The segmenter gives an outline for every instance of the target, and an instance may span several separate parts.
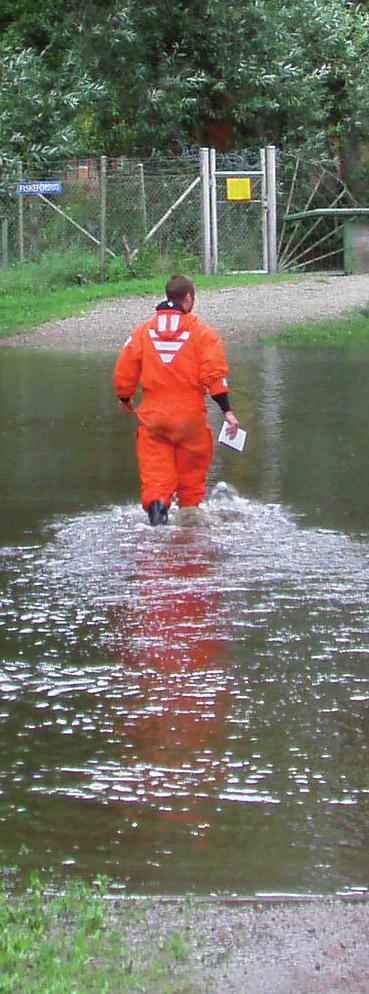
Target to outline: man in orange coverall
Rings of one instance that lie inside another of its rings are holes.
[[[140,382],[143,393],[142,400],[137,410],[139,425],[137,433],[137,449],[142,489],[142,503],[152,525],[166,524],[168,520],[168,509],[175,492],[180,507],[198,505],[205,496],[207,471],[213,455],[213,440],[206,413],[205,397],[208,392],[220,407],[228,424],[228,432],[231,439],[235,435],[240,424],[231,410],[226,379],[228,367],[221,338],[216,331],[192,313],[195,291],[193,282],[180,274],[171,278],[166,285],[167,299],[157,306],[156,314],[135,328],[127,340],[116,363],[114,374],[114,383],[123,413],[132,411],[131,400]]]

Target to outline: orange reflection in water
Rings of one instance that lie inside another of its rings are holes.
[[[167,769],[171,794],[170,803],[163,804],[160,810],[167,818],[193,819],[198,798],[204,797],[204,792],[218,795],[221,763],[216,759],[224,754],[225,725],[229,704],[227,644],[222,623],[222,600],[218,581],[221,565],[215,554],[206,549],[206,556],[202,557],[192,537],[186,541],[182,538],[138,557],[135,600],[115,607],[110,617],[119,645],[119,660],[124,667],[134,671],[140,689],[132,710],[124,719],[116,718],[129,738],[136,760],[152,771]]]

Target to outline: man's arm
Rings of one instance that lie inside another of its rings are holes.
[[[230,438],[234,438],[239,427],[239,422],[231,408],[228,390],[227,376],[229,369],[225,355],[223,343],[217,332],[209,326],[204,325],[201,337],[201,352],[200,373],[202,381],[212,397],[221,409],[228,424],[227,433]]]
[[[131,398],[136,392],[141,375],[142,361],[142,346],[141,325],[132,332],[128,338],[121,352],[115,365],[114,374],[114,387],[120,401],[121,409],[128,411],[132,410]]]
[[[216,394],[212,394],[212,398],[220,407],[224,414],[231,410],[231,406],[230,404],[228,391],[227,391]]]
[[[227,433],[231,439],[234,438],[239,427],[239,422],[238,420],[232,411],[229,399],[229,395],[227,391],[216,395],[212,394],[212,399],[217,402],[224,414],[224,420],[226,420],[228,424]]]

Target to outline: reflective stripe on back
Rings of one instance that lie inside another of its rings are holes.
[[[175,339],[170,338],[166,339],[161,336],[166,332],[173,334],[179,327],[181,318],[180,314],[163,313],[158,315],[157,320],[157,332],[155,328],[148,328],[148,334],[151,340],[155,350],[159,355],[164,364],[169,364],[181,349],[184,343],[190,339],[191,335],[189,331],[185,330],[180,333]]]
[[[179,341],[161,341],[157,339],[153,341],[154,348],[160,353],[162,351],[172,351],[176,352],[182,348],[183,342]]]

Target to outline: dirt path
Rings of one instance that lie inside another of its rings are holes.
[[[146,940],[149,949],[154,946],[159,951],[172,936],[179,937],[182,943],[182,955],[173,968],[173,992],[185,990],[194,994],[321,994],[369,994],[369,904],[321,899],[301,903],[245,904],[201,903],[184,901],[173,903],[149,902],[141,909],[133,904],[124,914],[124,930],[134,957]]]
[[[198,291],[195,308],[199,315],[218,329],[226,341],[239,340],[250,341],[265,334],[270,334],[290,324],[309,321],[318,321],[341,314],[346,310],[365,305],[369,302],[369,274],[358,276],[331,276],[317,275],[279,283],[263,283],[224,289]],[[93,310],[78,317],[57,320],[43,325],[31,332],[18,334],[1,340],[0,345],[79,351],[111,351],[118,352],[128,332],[154,310],[157,299],[148,296],[113,298],[106,300]]]

